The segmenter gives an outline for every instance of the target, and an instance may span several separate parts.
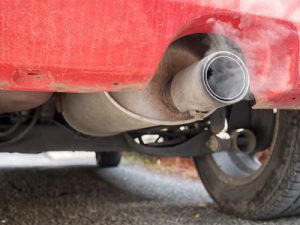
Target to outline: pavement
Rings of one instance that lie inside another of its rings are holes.
[[[261,224],[268,225],[280,224],[293,225],[300,224],[300,218],[290,218],[265,222],[256,222],[243,220],[222,214],[212,202],[200,181],[189,180],[173,176],[160,174],[137,166],[122,164],[119,168],[101,170],[97,168],[93,155],[89,154],[70,155],[62,153],[58,155],[50,153],[48,154],[29,155],[11,154],[0,154],[0,224],[15,225],[107,225],[115,224],[120,225],[152,225],[167,224],[178,225],[200,224],[229,225],[257,225]]]

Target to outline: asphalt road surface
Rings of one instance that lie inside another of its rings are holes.
[[[300,218],[292,218],[266,222],[254,222],[246,221],[225,215],[218,211],[207,194],[200,181],[192,181],[160,174],[146,170],[142,168],[123,164],[119,168],[100,170],[96,168],[94,159],[90,157],[58,158],[44,154],[34,156],[30,155],[0,154],[0,224],[19,225],[107,225],[115,224],[120,225],[136,225],[161,224],[165,225],[212,224],[216,225],[220,224],[237,225],[263,224],[267,225],[272,224],[300,224]]]

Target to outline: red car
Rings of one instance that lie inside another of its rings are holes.
[[[266,219],[300,214],[300,111],[300,81],[299,66],[300,0],[133,0],[129,1],[117,0],[51,0],[2,0],[0,6],[0,143],[2,152],[27,152],[32,153],[52,150],[88,150],[96,152],[99,167],[117,166],[120,161],[122,151],[134,151],[157,156],[193,157],[200,176],[210,195],[224,211],[246,218],[255,219]]]

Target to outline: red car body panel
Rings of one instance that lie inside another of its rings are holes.
[[[241,48],[248,66],[251,78],[251,89],[256,98],[258,107],[271,107],[292,108],[300,106],[299,53],[300,0],[294,0],[182,0],[74,0],[65,1],[59,0],[2,0],[0,7],[0,87],[4,90],[24,90],[62,92],[87,92],[110,91],[133,89],[144,89],[154,75],[164,52],[171,42],[183,36],[195,33],[213,33],[223,35],[235,41]]]

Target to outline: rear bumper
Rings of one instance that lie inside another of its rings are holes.
[[[28,0],[14,1],[10,0],[1,2],[0,15],[0,88],[4,90],[25,90],[59,92],[88,92],[111,91],[133,89],[144,89],[155,73],[156,69],[165,50],[172,41],[182,36],[195,33],[214,33],[223,35],[235,41],[241,48],[250,71],[251,81],[251,88],[256,98],[258,107],[294,108],[300,106],[299,53],[300,6],[297,0],[291,0],[283,5],[278,1],[274,3],[267,0],[260,0],[248,2],[235,0],[223,2],[211,0],[201,1],[146,0],[140,1],[103,0],[79,1],[43,1]]]

